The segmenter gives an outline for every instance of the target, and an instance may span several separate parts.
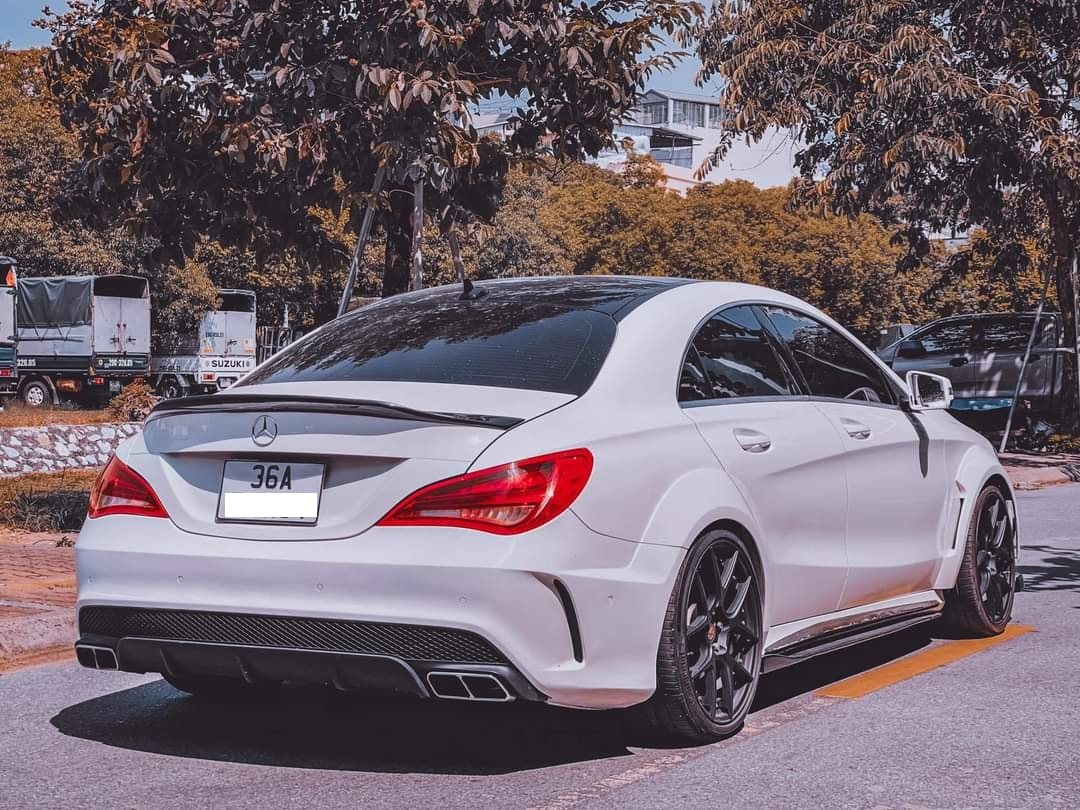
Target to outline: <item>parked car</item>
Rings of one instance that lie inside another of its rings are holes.
[[[92,492],[88,519],[77,543],[79,662],[91,668],[160,673],[175,687],[200,697],[235,699],[289,682],[471,701],[536,701],[595,709],[629,707],[658,731],[690,741],[714,740],[741,728],[763,672],[924,622],[946,620],[954,631],[989,636],[1006,628],[1016,588],[1017,521],[1011,487],[989,443],[948,415],[949,382],[917,371],[905,382],[833,320],[794,297],[750,285],[644,278],[576,277],[486,282],[466,294],[453,286],[397,296],[335,320],[280,352],[223,393],[162,403],[110,462]]]
[[[962,412],[992,411],[1008,408],[1014,396],[1024,355],[1035,320],[1034,312],[952,316],[934,321],[880,351],[879,355],[900,375],[915,370],[935,373],[950,378],[956,397],[953,408]],[[1030,402],[1034,412],[1051,412],[1062,385],[1063,366],[1067,359],[1065,350],[1061,348],[1061,331],[1058,314],[1043,314],[1021,390],[1021,397]]]

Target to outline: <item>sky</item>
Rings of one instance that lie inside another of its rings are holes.
[[[0,0],[0,42],[9,41],[14,48],[23,48],[48,44],[49,36],[45,31],[32,27],[32,22],[41,16],[42,7],[47,4],[55,11],[64,11],[67,7],[65,0],[51,0],[47,3],[42,0]]]
[[[785,185],[793,175],[792,167],[793,147],[789,139],[781,134],[775,134],[759,144],[736,144],[729,154],[722,171],[709,179],[746,179],[762,187]],[[6,41],[16,48],[47,45],[49,41],[48,33],[31,25],[39,17],[46,0],[0,0],[0,44]],[[687,58],[673,71],[656,75],[649,85],[653,88],[699,92],[692,82],[698,66],[695,59]],[[49,0],[48,4],[54,12],[66,9],[66,0]]]

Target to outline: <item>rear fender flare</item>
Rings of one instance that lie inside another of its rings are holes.
[[[731,478],[721,470],[698,469],[689,472],[674,481],[664,493],[652,514],[641,541],[649,543],[674,546],[687,550],[702,533],[711,527],[728,525],[733,527],[749,541],[758,554],[763,576],[767,583],[770,566],[770,557],[759,523]],[[765,626],[769,626],[769,594],[767,586],[763,594]]]

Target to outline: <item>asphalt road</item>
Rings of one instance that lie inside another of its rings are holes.
[[[921,630],[765,677],[759,703],[742,734],[722,743],[695,749],[661,750],[629,747],[614,725],[601,715],[523,706],[473,706],[360,701],[332,695],[303,696],[278,705],[207,706],[182,696],[155,677],[93,672],[70,664],[41,665],[0,677],[0,807],[228,807],[531,807],[538,808],[700,806],[855,808],[1076,808],[1080,800],[1080,484],[1020,495],[1025,543],[1022,565],[1029,589],[1018,597],[1014,618],[1035,631],[854,700],[819,696],[816,690],[843,677],[945,644]]]

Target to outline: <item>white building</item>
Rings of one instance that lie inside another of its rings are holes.
[[[638,154],[648,154],[664,166],[668,179],[667,187],[683,193],[700,182],[693,177],[699,166],[719,145],[724,112],[715,96],[688,92],[651,89],[642,94],[638,107],[627,121],[615,127],[616,147],[598,156],[595,163],[617,170],[626,161],[621,143],[629,138]],[[749,181],[762,188],[787,184],[795,175],[793,168],[796,143],[777,131],[758,144],[733,143],[725,157],[705,178],[706,182],[740,179]],[[513,112],[512,102],[505,109],[479,113],[474,116],[474,124],[480,132],[507,132]]]

